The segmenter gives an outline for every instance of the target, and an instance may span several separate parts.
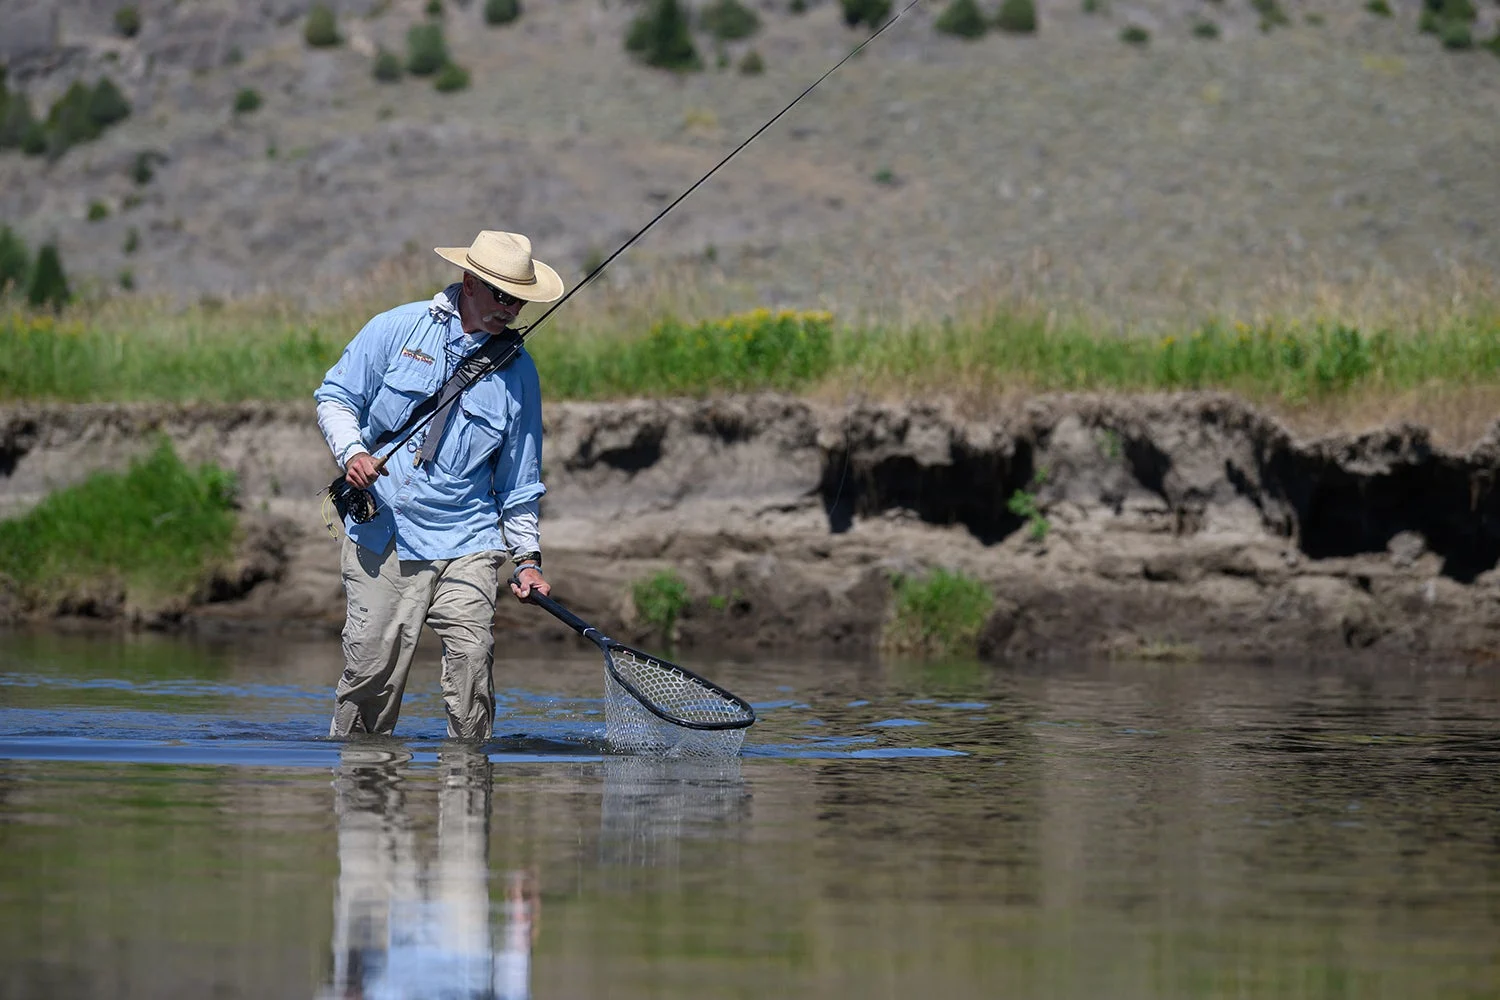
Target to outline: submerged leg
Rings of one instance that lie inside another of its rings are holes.
[[[443,642],[442,686],[450,738],[486,739],[491,735],[495,710],[492,673],[494,640],[492,630],[502,552],[491,550],[464,556],[447,563],[437,581],[427,622]]]
[[[391,733],[396,724],[409,671],[437,574],[433,562],[399,561],[393,544],[382,554],[376,554],[344,538],[341,553],[341,565],[347,603],[343,642],[346,667],[337,685],[330,736],[341,737],[356,732]]]

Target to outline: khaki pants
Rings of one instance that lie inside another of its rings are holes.
[[[346,667],[338,683],[330,736],[341,737],[357,732],[390,734],[396,725],[412,659],[424,621],[442,642],[442,686],[449,738],[485,739],[491,736],[494,715],[492,627],[502,553],[495,549],[448,560],[399,560],[393,544],[381,555],[343,538],[341,568],[347,603],[343,640]]]

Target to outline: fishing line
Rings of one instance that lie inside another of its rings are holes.
[[[515,340],[501,357],[483,366],[470,378],[460,383],[458,391],[462,392],[488,375],[503,369],[518,356],[526,337],[530,335],[575,294],[593,281],[611,263],[735,156],[768,129],[835,72],[872,42],[922,0],[910,0],[902,8],[740,143],[615,250],[531,324],[512,331]],[[366,490],[352,486],[341,474],[323,492],[339,515],[363,523],[373,518],[378,512],[373,496]],[[379,475],[392,455],[437,414],[435,410],[414,423],[391,447],[390,451],[375,464],[375,475]],[[327,525],[332,533],[332,523],[330,518]]]

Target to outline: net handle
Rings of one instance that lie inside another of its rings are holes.
[[[612,640],[602,632],[590,625],[558,602],[532,588],[525,600],[542,608],[567,625],[580,635],[595,642],[603,650],[607,653]]]

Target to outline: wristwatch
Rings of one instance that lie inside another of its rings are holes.
[[[518,571],[522,568],[530,567],[541,571],[542,567],[542,553],[539,551],[531,551],[513,557]]]

